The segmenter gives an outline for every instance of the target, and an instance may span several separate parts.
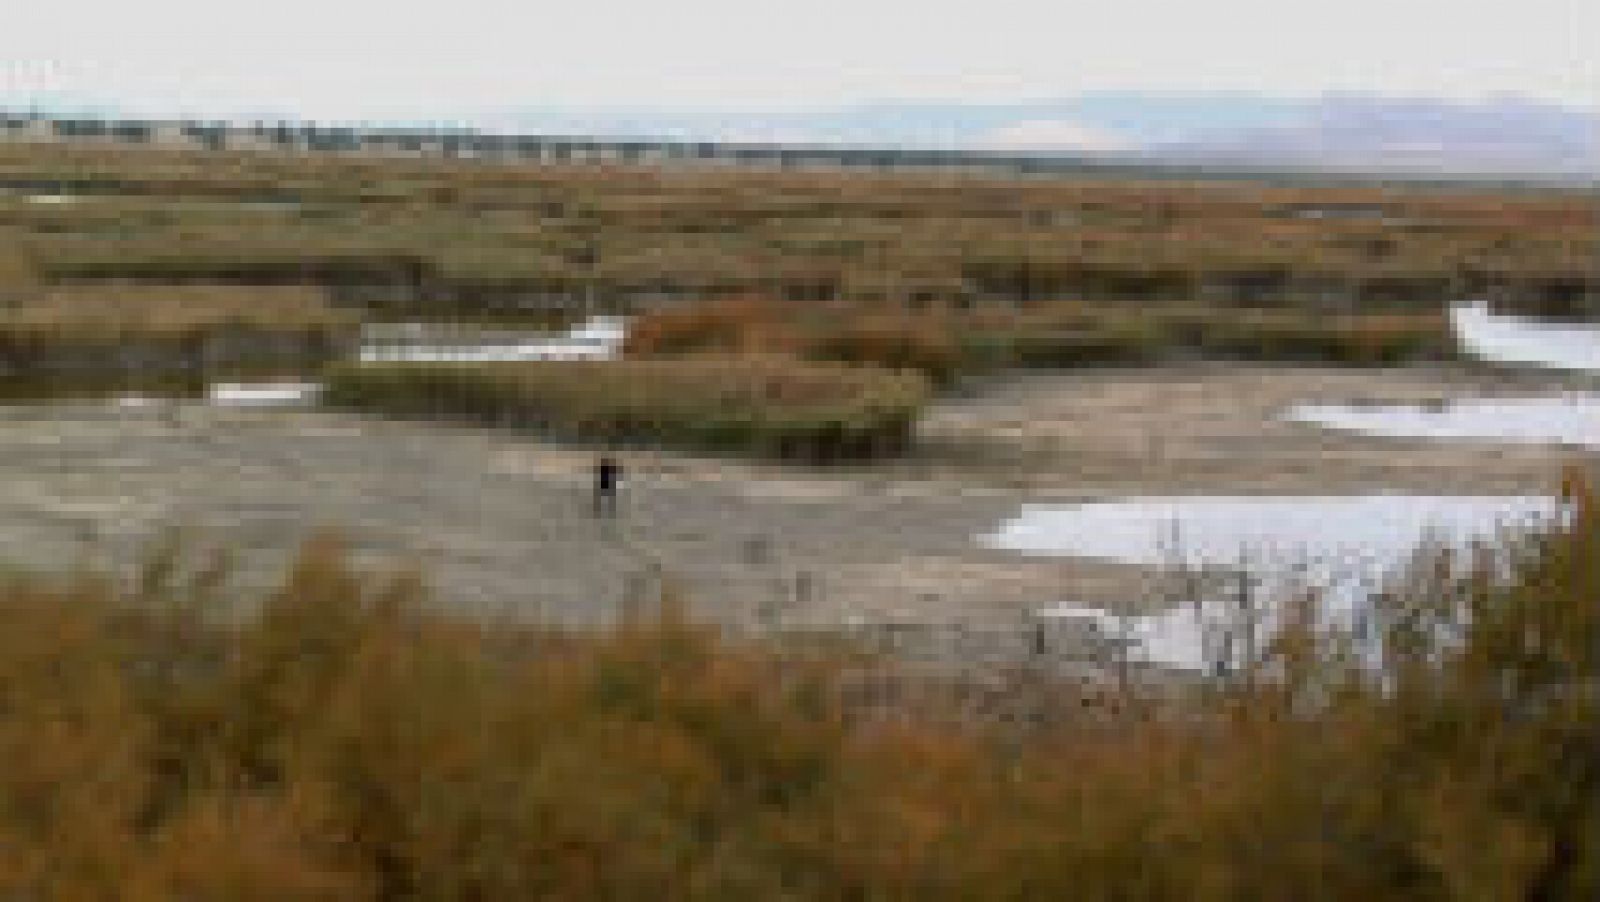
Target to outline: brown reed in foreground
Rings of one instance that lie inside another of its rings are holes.
[[[1381,666],[1352,664],[1335,643],[1291,626],[1248,678],[1159,703],[1132,696],[1092,712],[1081,692],[1034,683],[1049,726],[1031,730],[938,717],[939,701],[846,702],[847,665],[789,654],[781,644],[733,643],[664,609],[595,633],[473,622],[424,606],[416,580],[354,571],[334,542],[310,543],[287,578],[248,612],[235,609],[221,569],[157,554],[129,587],[96,577],[9,579],[0,590],[0,894],[19,899],[884,899],[1594,899],[1600,878],[1600,505],[1587,482],[1571,480],[1572,521],[1557,530],[1480,555],[1474,571],[1424,566],[1395,599]]]

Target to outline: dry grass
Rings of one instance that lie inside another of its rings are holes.
[[[168,286],[113,284],[56,288],[28,294],[6,308],[4,328],[17,334],[26,331],[43,333],[182,336],[226,326],[259,329],[306,330],[335,329],[351,325],[351,315],[329,307],[325,293],[310,287],[265,287],[243,288],[226,285],[180,285]]]
[[[242,288],[235,286],[128,286],[102,285],[29,292],[0,309],[0,370],[10,383],[44,385],[67,374],[135,374],[152,377],[174,372],[222,371],[244,367],[315,366],[327,360],[355,339],[356,319],[329,306],[321,291],[309,288]]]
[[[436,306],[471,316],[593,295],[616,307],[717,293],[904,305],[981,300],[1034,302],[1076,297],[1147,302],[1213,296],[1243,304],[1306,307],[1331,294],[1349,310],[1432,310],[1448,299],[1499,291],[1516,304],[1592,311],[1600,287],[1592,196],[1339,188],[1289,188],[1247,184],[991,178],[501,165],[441,160],[419,161],[6,145],[0,148],[0,187],[86,196],[79,204],[40,204],[0,196],[0,239],[21,250],[45,279],[127,278],[275,283],[297,281],[337,288],[379,288],[413,308]],[[1355,216],[1306,215],[1341,207]]]
[[[1006,366],[1065,367],[1097,364],[1155,362],[1188,353],[1229,359],[1382,365],[1448,356],[1453,342],[1444,313],[1321,314],[1290,309],[1253,309],[1191,304],[1137,306],[1115,303],[1058,303],[1017,308],[994,306],[962,311],[944,308],[911,313],[845,304],[821,305],[734,299],[703,302],[639,317],[630,325],[627,352],[642,357],[703,353],[755,352],[920,370],[936,385],[948,385],[964,374]]]
[[[686,305],[636,318],[629,327],[625,351],[631,357],[660,357],[710,353],[787,355],[806,360],[839,362],[920,371],[935,385],[947,385],[958,375],[965,361],[948,318],[935,315],[914,316],[904,312],[844,304],[821,305],[771,302],[756,298],[740,297]]]
[[[331,404],[400,415],[438,417],[536,428],[561,436],[608,442],[672,444],[717,452],[816,462],[874,458],[900,453],[910,440],[913,424],[927,398],[926,383],[914,372],[799,362],[783,358],[744,356],[672,360],[552,361],[474,364],[346,364],[330,368],[324,398]]]
[[[1235,683],[1161,701],[1022,681],[999,703],[1032,713],[1032,727],[992,720],[939,685],[884,666],[729,641],[680,618],[669,597],[659,611],[595,633],[473,622],[429,612],[415,578],[355,572],[334,542],[311,543],[280,588],[240,611],[219,565],[161,553],[127,586],[86,575],[64,581],[13,578],[0,587],[0,894],[9,898],[206,899],[713,898],[1588,899],[1600,890],[1600,733],[1600,507],[1584,482],[1569,485],[1577,516],[1568,530],[1503,548],[1466,577],[1424,568],[1394,600],[1381,669],[1353,666],[1338,645],[1293,626]],[[1510,584],[1488,576],[1504,562]]]

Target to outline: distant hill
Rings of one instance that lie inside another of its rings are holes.
[[[707,113],[636,110],[575,110],[533,107],[498,111],[493,117],[520,129],[591,133],[648,135],[713,140],[749,140],[903,147],[954,147],[1049,151],[1143,157],[1180,162],[1220,162],[1348,168],[1589,175],[1600,173],[1600,117],[1593,112],[1513,98],[1466,102],[1334,94],[1314,99],[1284,99],[1245,94],[1195,95],[1100,93],[1059,100],[1008,104],[883,102],[791,113]]]
[[[998,104],[914,101],[866,103],[799,111],[729,111],[508,104],[446,111],[422,110],[402,118],[392,114],[360,121],[367,126],[454,126],[494,132],[735,142],[741,141],[896,148],[948,148],[1032,151],[1160,162],[1554,176],[1589,178],[1600,176],[1600,113],[1512,97],[1467,102],[1348,94],[1289,99],[1253,94],[1177,94],[1101,92],[1060,99]],[[0,108],[31,108],[53,115],[164,117],[175,111],[130,110],[58,96],[0,97]],[[277,118],[253,110],[215,111],[214,117],[242,121]]]
[[[1600,117],[1560,107],[1510,99],[1467,104],[1352,96],[1326,98],[1306,107],[1293,121],[1241,128],[1158,145],[1151,150],[1158,155],[1188,159],[1299,164],[1365,169],[1404,168],[1483,172],[1525,172],[1596,175],[1600,146],[1596,138]]]

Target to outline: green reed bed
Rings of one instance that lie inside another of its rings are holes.
[[[700,357],[674,360],[552,361],[447,364],[427,363],[338,364],[327,372],[325,398],[330,404],[401,416],[449,419],[537,429],[559,437],[590,441],[671,445],[718,453],[821,463],[892,456],[907,449],[917,415],[929,395],[926,381],[916,372],[812,363],[769,357]]]
[[[1198,347],[1214,356],[1249,359],[1303,361],[1359,365],[1387,365],[1422,359],[1440,359],[1449,356],[1454,343],[1445,313],[1397,313],[1321,316],[1307,311],[1232,311],[1222,317],[1211,313],[1190,322],[1198,326]]]
[[[1059,312],[1027,316],[975,330],[1003,349],[999,355],[1021,366],[1069,366],[1100,363],[1133,363],[1159,361],[1175,354],[1217,359],[1378,366],[1449,357],[1454,342],[1444,312],[1327,314],[1296,310],[1199,306],[1137,307],[1128,304],[1090,307],[1070,306]]]

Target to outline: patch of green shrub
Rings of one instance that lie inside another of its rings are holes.
[[[723,453],[816,462],[876,458],[900,454],[910,442],[916,419],[929,394],[925,380],[915,372],[806,362],[771,357],[696,357],[680,359],[600,361],[547,361],[467,364],[349,363],[336,365],[327,372],[325,398],[329,404],[397,415],[463,420],[535,429],[559,436],[603,442],[667,444]]]

